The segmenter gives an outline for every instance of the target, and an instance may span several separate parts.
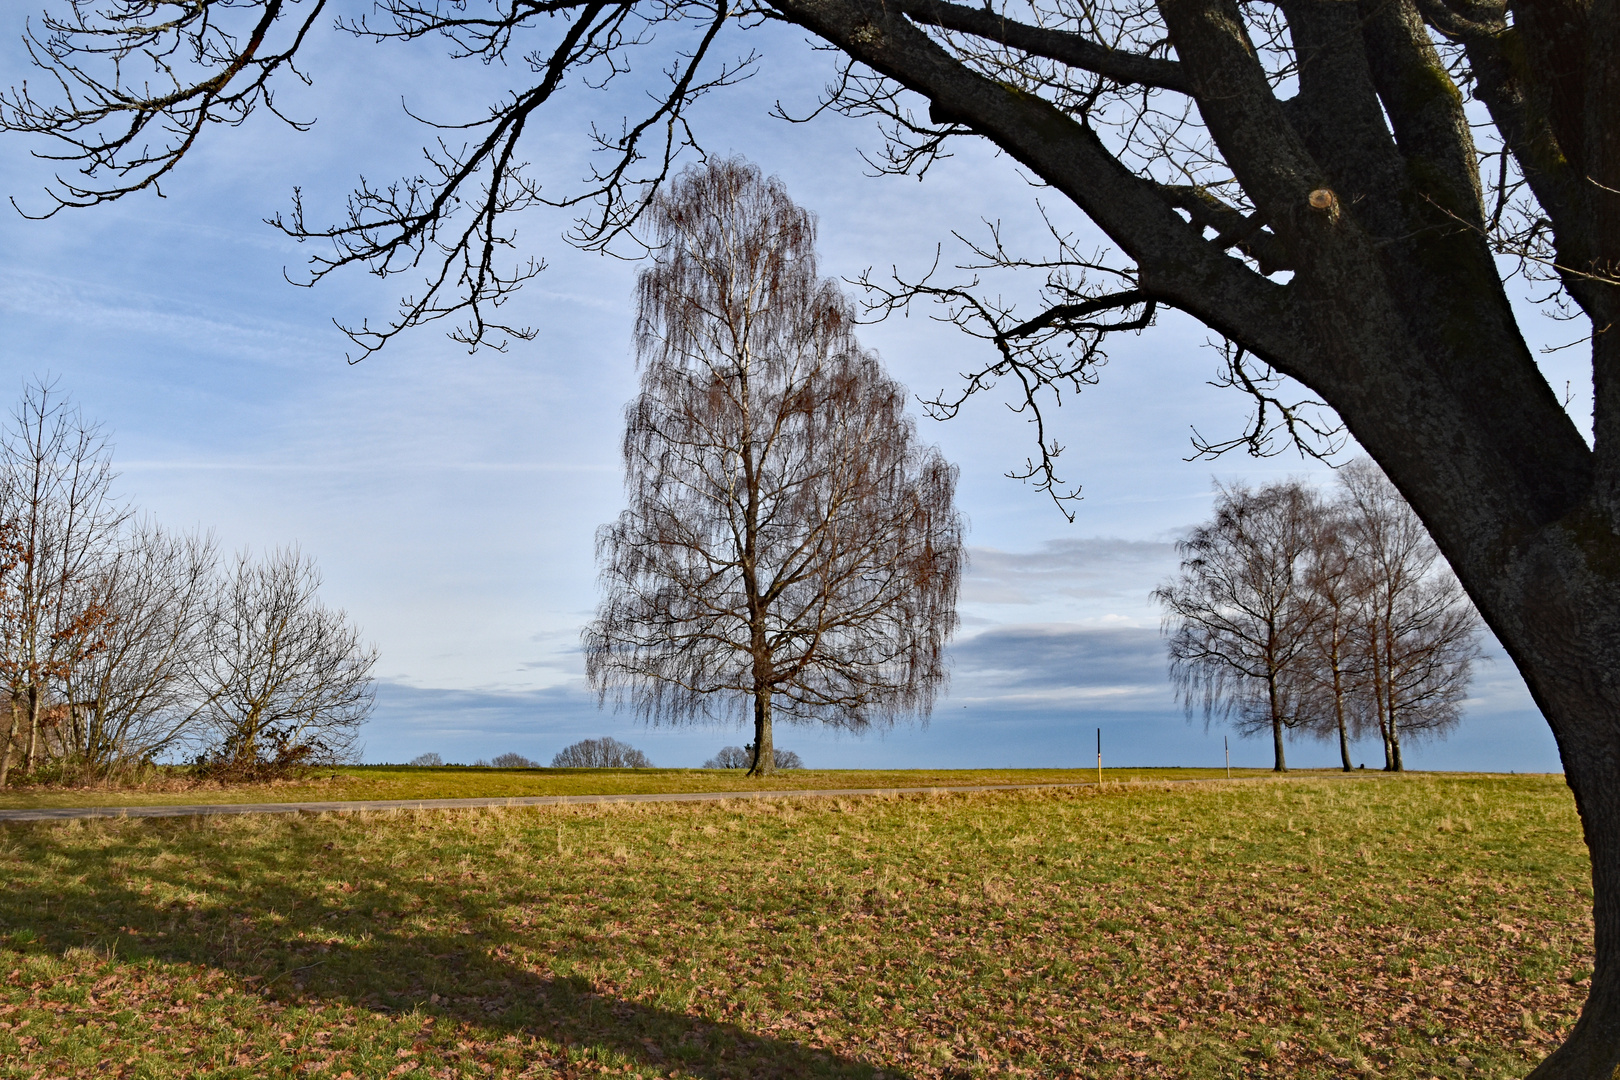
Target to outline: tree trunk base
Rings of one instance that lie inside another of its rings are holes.
[[[1615,992],[1594,989],[1577,1023],[1563,1043],[1538,1065],[1529,1075],[1528,1080],[1610,1080],[1620,1073],[1620,1010]]]

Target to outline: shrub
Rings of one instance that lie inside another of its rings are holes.
[[[642,752],[605,735],[602,739],[586,739],[567,747],[556,755],[551,764],[553,768],[652,768],[652,764]]]
[[[303,737],[295,724],[280,725],[270,724],[259,730],[251,740],[237,735],[230,736],[217,747],[197,755],[192,762],[192,772],[197,778],[225,782],[250,782],[299,776],[318,766],[332,764],[340,756],[319,738]]]

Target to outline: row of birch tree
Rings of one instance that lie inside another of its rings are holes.
[[[30,384],[0,438],[0,775],[1,788],[20,770],[32,776],[105,777],[148,762],[188,760],[235,774],[348,757],[372,704],[371,670],[376,658],[344,614],[319,602],[319,569],[295,547],[276,549],[257,559],[245,552],[222,560],[212,534],[171,532],[115,497],[110,443],[49,381]]]
[[[1297,732],[1337,741],[1344,770],[1351,769],[1351,741],[1376,736],[1383,745],[1385,770],[1403,770],[1403,743],[1446,734],[1457,725],[1479,649],[1480,618],[1414,512],[1375,464],[1363,458],[1338,470],[1337,492],[1330,497],[1299,481],[1218,487],[1215,515],[1180,543],[1181,572],[1153,594],[1164,608],[1172,682],[1189,712],[1231,722],[1242,734],[1270,734],[1278,772],[1286,769],[1284,733]]]

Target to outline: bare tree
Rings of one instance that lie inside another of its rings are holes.
[[[247,552],[238,553],[215,601],[206,631],[207,651],[198,673],[199,692],[205,703],[200,719],[211,741],[205,759],[225,770],[248,774],[268,765],[342,761],[354,755],[358,731],[374,705],[370,672],[376,661],[376,650],[364,645],[343,611],[326,608],[316,595],[322,579],[313,561],[293,547],[275,549],[257,562]]]
[[[520,753],[508,752],[498,755],[493,759],[492,764],[495,768],[512,769],[530,769],[539,767],[539,763],[528,758]]]
[[[0,623],[0,677],[8,688],[10,720],[0,764],[0,788],[7,782],[13,747],[25,730],[23,768],[31,773],[40,762],[42,726],[48,709],[60,704],[72,713],[72,702],[57,702],[58,693],[76,664],[95,648],[108,613],[97,586],[129,511],[113,498],[110,448],[100,427],[87,423],[51,381],[29,383],[0,440],[0,520],[8,524],[12,566],[4,621]]]
[[[188,747],[198,735],[197,716],[209,703],[198,692],[195,669],[205,656],[216,582],[217,548],[211,535],[171,533],[145,520],[119,540],[119,550],[102,565],[95,583],[95,602],[105,614],[88,648],[67,670],[61,682],[69,707],[67,748],[89,772],[110,772],[125,764],[141,762]]]
[[[803,769],[804,765],[802,759],[796,752],[779,749],[773,749],[773,766],[775,770]],[[752,746],[745,747],[745,753],[752,755]]]
[[[445,764],[441,756],[436,752],[426,752],[412,759],[408,764],[413,767],[441,767]]]
[[[1165,607],[1171,678],[1190,715],[1199,706],[1207,720],[1217,716],[1231,719],[1241,732],[1271,731],[1276,772],[1286,771],[1284,731],[1308,723],[1309,716],[1302,692],[1303,673],[1320,613],[1310,587],[1309,574],[1319,508],[1313,492],[1298,482],[1283,482],[1252,490],[1240,485],[1218,489],[1213,522],[1200,527],[1177,546],[1183,558],[1179,577],[1155,590],[1154,598]]]
[[[703,767],[707,769],[746,769],[751,766],[753,757],[751,747],[747,749],[736,746],[725,746],[714,757],[705,762]]]
[[[895,304],[932,296],[985,344],[985,363],[965,389],[1013,384],[1019,405],[1038,408],[1045,391],[1094,381],[1109,333],[1146,329],[1162,307],[1199,319],[1224,341],[1225,380],[1257,403],[1247,431],[1201,444],[1259,451],[1333,423],[1310,403],[1312,395],[1335,412],[1413,506],[1526,680],[1556,739],[1593,861],[1595,968],[1583,1015],[1536,1077],[1608,1076],[1620,1062],[1620,683],[1620,335],[1609,332],[1620,308],[1619,24],[1606,4],[1407,0],[1237,5],[1229,0],[1133,0],[1083,5],[1017,0],[989,8],[946,0],[629,0],[526,3],[381,0],[377,20],[339,23],[358,38],[412,40],[442,33],[458,57],[516,73],[517,85],[433,150],[429,167],[395,185],[364,185],[336,226],[307,226],[296,207],[283,226],[336,245],[314,256],[314,277],[351,264],[383,273],[422,268],[426,278],[385,326],[354,328],[367,349],[404,327],[466,313],[459,340],[501,346],[509,332],[486,315],[539,264],[511,257],[513,215],[545,199],[524,168],[523,136],[551,137],[540,113],[570,90],[599,87],[646,59],[670,81],[641,114],[594,128],[605,154],[589,184],[550,196],[557,203],[591,203],[578,238],[602,245],[633,225],[688,140],[690,104],[755,67],[752,54],[730,63],[721,31],[755,21],[789,21],[848,58],[828,106],[880,117],[890,138],[879,165],[920,174],[960,139],[985,139],[1104,232],[1114,250],[1059,232],[1050,252],[1010,253],[993,234],[967,257],[962,277],[894,286]],[[211,128],[238,123],[258,104],[272,109],[272,79],[308,76],[295,64],[325,9],[324,0],[196,0],[168,11],[152,0],[71,5],[33,40],[34,57],[51,75],[4,96],[0,124],[47,139],[69,171],[51,207],[103,201],[158,185]],[[1588,441],[1539,368],[1504,280],[1519,274],[1547,284],[1552,315],[1572,316],[1589,341],[1592,438]],[[1015,308],[972,278],[1003,269],[1035,278],[1036,303]],[[1043,425],[1032,474],[1060,494]]]
[[[1371,714],[1363,619],[1369,579],[1357,562],[1347,541],[1343,510],[1336,504],[1320,505],[1314,531],[1307,583],[1318,611],[1313,623],[1308,651],[1296,674],[1302,685],[1298,691],[1306,712],[1315,715],[1306,723],[1323,737],[1337,739],[1343,771],[1352,771],[1350,739],[1361,734],[1366,718]]]
[[[751,767],[754,759],[754,747],[750,744],[744,747],[730,746],[724,747],[712,758],[705,762],[703,767],[707,769],[746,769]],[[773,752],[773,766],[775,770],[800,769],[804,768],[802,760],[796,752],[775,748]]]
[[[585,636],[588,675],[604,698],[611,694],[653,722],[753,718],[753,776],[773,771],[772,722],[823,723],[858,731],[908,715],[926,716],[945,673],[943,646],[956,625],[955,601],[964,558],[961,521],[953,505],[955,469],[918,440],[902,389],[854,339],[852,312],[838,285],[817,274],[812,216],[792,203],[781,186],[741,160],[718,160],[684,173],[651,212],[658,258],[640,277],[636,347],[643,367],[641,395],[628,407],[624,454],[630,508],[598,537],[604,599]]]
[[[1424,736],[1444,733],[1456,725],[1478,651],[1480,619],[1416,514],[1373,462],[1361,458],[1339,471],[1350,558],[1364,579],[1358,599],[1361,664],[1366,676],[1375,725],[1383,741],[1386,771],[1403,771],[1402,738],[1406,735]]]
[[[551,764],[551,768],[650,768],[654,767],[643,752],[629,745],[605,736],[599,739],[585,739],[566,747],[555,755]]]

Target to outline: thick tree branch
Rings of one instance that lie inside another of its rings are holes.
[[[917,23],[971,35],[1111,79],[1116,82],[1190,93],[1191,84],[1177,62],[1106,47],[1091,41],[1079,33],[1046,28],[1019,22],[987,8],[974,8],[941,0],[899,0],[891,5]]]
[[[1362,35],[1369,69],[1403,158],[1414,166],[1405,172],[1424,197],[1458,218],[1479,228],[1485,219],[1478,155],[1460,94],[1452,82],[1416,10],[1405,0],[1361,0]]]
[[[1161,302],[1229,326],[1263,356],[1300,357],[1308,352],[1296,337],[1282,301],[1282,288],[1204,240],[1160,196],[1157,184],[1133,174],[1106,148],[1096,134],[1039,97],[997,83],[964,67],[919,29],[876,0],[775,0],[774,6],[783,16],[834,42],[864,64],[963,118],[1075,203],[1140,266],[1140,288]]]

